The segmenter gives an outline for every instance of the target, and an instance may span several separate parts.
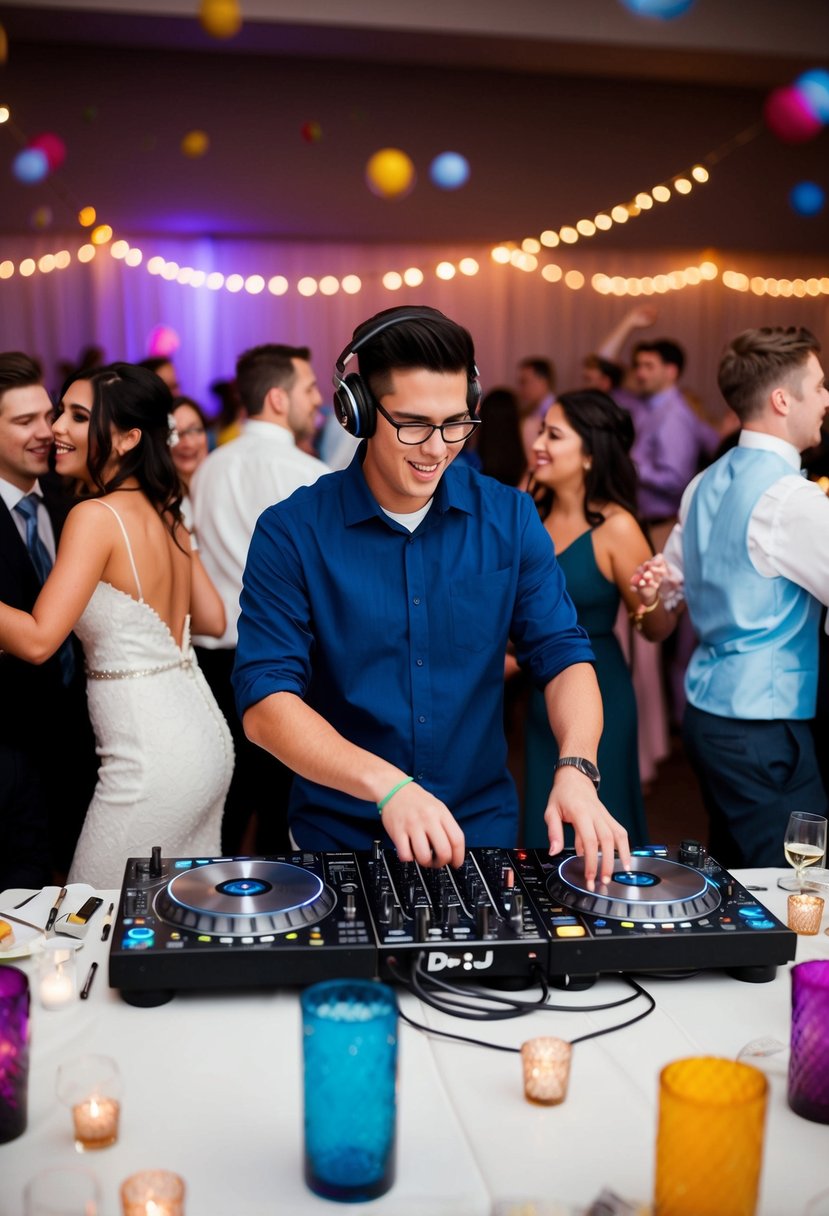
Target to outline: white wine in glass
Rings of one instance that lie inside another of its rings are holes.
[[[827,821],[826,817],[805,812],[794,812],[790,815],[784,839],[784,852],[787,862],[794,867],[795,873],[793,878],[778,879],[778,886],[787,891],[800,892],[803,887],[803,876],[807,867],[820,863],[825,853],[827,838]]]

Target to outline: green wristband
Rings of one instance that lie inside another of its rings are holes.
[[[397,783],[384,798],[376,803],[378,811],[381,815],[385,807],[392,797],[403,787],[415,779],[411,776],[407,776]]]

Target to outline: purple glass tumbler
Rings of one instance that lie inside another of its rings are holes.
[[[27,1125],[28,1066],[29,1060],[29,1020],[30,998],[27,975],[17,968],[0,964],[0,1144],[10,1141],[23,1134]]]
[[[829,960],[814,960],[795,965],[791,970],[792,994],[791,1046],[788,1080],[788,1104],[795,1113],[816,1122],[829,1123]]]

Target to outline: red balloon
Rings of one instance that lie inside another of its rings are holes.
[[[29,141],[28,146],[41,150],[47,158],[50,172],[54,172],[61,167],[66,158],[66,146],[62,139],[54,133],[43,133]]]
[[[822,124],[809,108],[805,100],[793,85],[774,89],[768,96],[764,106],[764,118],[767,126],[781,141],[793,143],[804,142],[814,137],[821,130]]]

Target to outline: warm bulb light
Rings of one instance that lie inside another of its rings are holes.
[[[505,246],[501,245],[493,248],[491,252],[492,260],[499,264],[505,265],[510,262],[511,255],[510,250]],[[556,244],[558,239],[556,236]]]
[[[346,294],[353,295],[358,293],[362,287],[362,282],[358,275],[351,274],[344,277],[341,284],[343,290]]]
[[[626,223],[629,217],[627,208],[622,205],[616,205],[611,212],[611,216],[613,221],[620,224]]]
[[[174,281],[177,277],[180,269],[177,263],[173,261],[169,261],[164,263],[164,264],[160,271],[160,276],[167,281],[170,282]]]
[[[707,169],[701,165],[695,165],[691,170],[691,175],[696,182],[701,183],[706,183],[709,179],[709,174]]]
[[[78,260],[83,263],[91,262],[96,254],[96,250],[94,245],[90,244],[85,244],[78,249],[77,256]]]
[[[404,270],[403,279],[406,285],[410,287],[416,287],[421,285],[424,280],[424,274],[419,268],[411,267]],[[462,261],[459,268],[463,271],[463,263]],[[468,271],[463,272],[468,274]],[[467,262],[469,259],[465,259]]]
[[[55,256],[55,264],[57,269],[66,269],[71,263],[71,255],[68,250],[60,250]]]
[[[227,291],[235,294],[239,292],[243,289],[245,280],[241,274],[235,273],[226,277],[224,286]]]
[[[325,275],[319,281],[319,287],[320,293],[326,296],[331,296],[337,293],[341,287],[339,281],[334,275]]]
[[[95,227],[90,235],[91,242],[96,245],[102,245],[106,244],[112,239],[113,231],[110,225],[102,224]]]
[[[18,269],[21,276],[25,277],[29,277],[35,273],[36,267],[36,262],[32,258],[28,258],[21,261]]]
[[[435,272],[437,277],[442,280],[448,281],[455,277],[456,269],[452,263],[444,261],[438,264]]]
[[[585,280],[585,276],[579,270],[569,270],[564,276],[564,282],[567,287],[574,290],[579,290],[584,286]]]
[[[642,210],[650,210],[653,206],[653,198],[646,192],[641,192],[636,195],[634,202]]]
[[[209,273],[206,280],[206,287],[210,290],[216,291],[221,289],[224,284],[224,275],[218,271]]]
[[[13,276],[15,269],[13,262],[9,260],[0,261],[0,280],[4,280]]]
[[[275,296],[280,296],[286,293],[289,285],[288,280],[283,276],[277,275],[271,277],[268,281],[268,291]]]
[[[129,243],[123,240],[118,240],[113,243],[110,248],[111,256],[116,259],[124,259],[129,249]]]
[[[521,247],[524,252],[531,254],[536,254],[540,252],[541,246],[540,241],[535,238],[526,238],[521,242]]]
[[[579,234],[575,227],[569,226],[564,226],[559,231],[559,236],[561,241],[567,244],[575,244],[579,239]]]
[[[187,285],[191,283],[194,271],[192,267],[184,266],[179,269],[174,279],[181,285]]]
[[[50,273],[55,267],[55,259],[53,254],[45,254],[39,259],[37,264],[38,270],[42,273]]]
[[[562,268],[558,265],[553,263],[549,263],[543,267],[541,273],[543,278],[547,281],[553,283],[561,281],[563,274]]]
[[[667,202],[671,196],[671,191],[666,185],[657,185],[652,189],[651,194],[653,198],[656,202]]]
[[[202,270],[198,269],[194,270],[190,279],[190,287],[199,288],[203,286],[206,280],[206,273]],[[131,251],[135,253],[139,251]]]
[[[473,276],[477,274],[480,268],[477,260],[471,257],[465,257],[460,260],[458,267],[462,274],[469,276]]]
[[[585,218],[578,221],[576,225],[576,229],[581,236],[590,237],[594,235],[596,231],[596,226],[594,222]]]
[[[8,121],[10,117],[10,109],[4,105],[0,107],[0,125]]]
[[[716,263],[709,261],[705,261],[700,264],[699,268],[702,278],[707,281],[715,279],[719,273],[719,269]]]
[[[253,296],[259,294],[265,289],[265,280],[261,275],[255,274],[247,277],[244,284],[245,291]]]
[[[311,276],[305,276],[298,281],[297,289],[300,294],[306,297],[310,297],[317,293],[318,285],[316,279]]]
[[[95,208],[91,206],[87,206],[82,208],[78,214],[78,220],[80,225],[84,227],[90,227],[95,223],[97,216]]]
[[[546,230],[540,234],[540,243],[544,246],[550,248],[554,248],[558,246],[559,242],[559,238],[558,233],[552,230]]]
[[[382,284],[387,290],[394,291],[400,289],[403,284],[403,278],[397,271],[389,271],[384,274],[382,278]]]
[[[686,178],[680,177],[674,180],[674,188],[679,194],[686,195],[690,193],[692,189],[692,182]]]

